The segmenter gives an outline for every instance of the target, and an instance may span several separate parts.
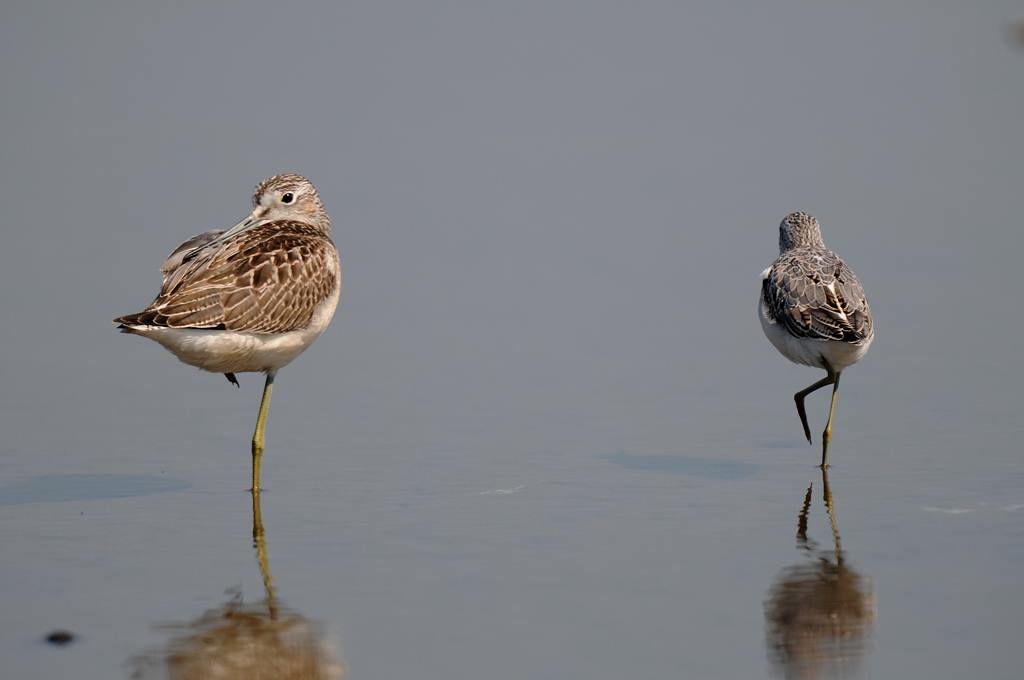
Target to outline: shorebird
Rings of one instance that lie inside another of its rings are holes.
[[[759,312],[762,329],[775,348],[792,362],[825,369],[827,376],[793,395],[807,441],[812,442],[804,402],[807,395],[830,384],[833,388],[827,424],[822,436],[823,446],[821,468],[826,468],[834,414],[841,372],[861,359],[868,350],[874,338],[873,320],[863,288],[852,270],[840,257],[825,246],[818,221],[808,213],[794,212],[785,217],[779,227],[779,257],[763,272]]]
[[[196,236],[177,247],[161,266],[163,281],[159,295],[145,310],[113,319],[122,332],[140,335],[158,342],[183,362],[210,372],[222,373],[238,388],[237,372],[263,372],[266,378],[252,442],[252,493],[259,493],[261,456],[265,447],[265,423],[276,372],[303,352],[329,326],[339,299],[341,284],[340,258],[330,235],[330,219],[314,186],[305,177],[286,173],[266,179],[257,186],[252,198],[253,212],[229,230],[212,230]]]

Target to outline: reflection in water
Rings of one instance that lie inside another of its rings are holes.
[[[864,653],[874,620],[874,597],[868,582],[846,562],[842,549],[827,472],[822,470],[824,503],[831,526],[833,550],[822,550],[807,535],[808,519],[812,496],[813,484],[808,487],[798,519],[797,545],[811,559],[781,571],[769,592],[765,606],[767,646],[772,663],[778,672],[788,678],[808,678],[841,676],[855,670]]]
[[[1013,23],[1010,28],[1010,37],[1017,46],[1024,47],[1024,19],[1020,19]]]
[[[168,678],[172,680],[208,680],[214,678],[226,680],[258,679],[293,680],[341,680],[345,674],[333,645],[318,632],[318,625],[284,606],[277,599],[268,563],[259,494],[253,494],[253,539],[264,584],[265,597],[261,602],[244,604],[239,590],[229,591],[230,599],[218,608],[209,610],[190,623],[161,625],[173,635],[166,648],[131,660],[133,679]]]

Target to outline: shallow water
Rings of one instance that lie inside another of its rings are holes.
[[[870,3],[836,14],[808,12],[802,3],[747,7],[522,3],[498,7],[335,2],[282,15],[277,4],[215,13],[195,5],[152,12],[128,2],[79,9],[35,3],[4,11],[0,52],[19,67],[3,69],[0,284],[0,676],[15,678],[200,677],[214,664],[294,660],[297,674],[365,680],[488,678],[1018,677],[1024,538],[1019,291],[1024,53],[1003,35],[1019,7]],[[180,364],[155,344],[115,333],[107,320],[145,305],[156,290],[161,259],[185,237],[241,218],[251,184],[285,167],[310,175],[330,208],[347,278],[335,323],[314,347],[279,374],[269,415],[258,538],[253,535],[248,446],[263,380],[241,374],[241,389]],[[878,338],[867,357],[842,375],[826,503],[817,447],[829,397],[818,392],[807,400],[815,445],[804,442],[791,396],[820,373],[788,364],[763,338],[754,313],[760,272],[775,256],[778,220],[795,208],[816,214],[828,243],[856,268],[877,317]],[[254,66],[252,45],[283,48]],[[55,629],[76,636],[62,647],[44,640]]]
[[[674,673],[698,677],[816,676],[816,672],[854,676],[1013,677],[1013,617],[1022,603],[1018,583],[1022,544],[1020,477],[1004,473],[1015,464],[1011,432],[972,433],[988,443],[970,448],[955,427],[970,421],[948,416],[940,433],[900,432],[899,413],[871,403],[872,364],[846,383],[830,481],[837,532],[833,537],[814,450],[803,444],[790,399],[762,387],[764,409],[777,411],[763,443],[749,418],[697,447],[667,442],[688,440],[687,409],[729,400],[677,400],[680,423],[621,405],[593,413],[593,433],[570,412],[502,426],[491,441],[487,414],[467,409],[442,426],[422,422],[402,440],[375,447],[373,422],[306,405],[318,372],[293,367],[289,388],[277,394],[262,503],[267,561],[281,608],[354,677],[663,677]],[[188,640],[245,606],[260,612],[267,595],[252,538],[244,421],[232,446],[192,435],[187,446],[127,446],[150,426],[127,418],[103,467],[153,471],[137,475],[44,475],[54,465],[45,456],[19,456],[20,473],[0,489],[4,532],[3,657],[17,677],[108,677],[135,672],[158,678],[168,655],[186,655],[196,667],[216,652],[196,651]],[[183,370],[182,390],[233,397],[254,407],[258,389],[251,379],[240,396],[224,383]],[[228,398],[203,410],[192,426],[217,432],[218,413],[249,415]],[[41,641],[54,628],[67,628],[79,639],[59,650]],[[355,399],[342,396],[339,411],[359,409]],[[804,536],[798,524],[811,490]],[[149,360],[180,368],[154,350]],[[617,439],[617,453],[604,453],[607,439]],[[168,414],[171,425],[184,425],[182,414]],[[647,425],[628,430],[632,417]]]

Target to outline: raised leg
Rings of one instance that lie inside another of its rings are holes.
[[[224,374],[228,381],[236,387],[236,388],[240,388],[240,385],[234,373],[229,373]]]
[[[795,394],[794,398],[799,416],[802,424],[805,436],[809,444],[812,443],[810,429],[808,424],[804,402],[806,396],[823,387],[833,383],[836,379],[836,375],[832,370],[827,368],[828,372],[827,376]]]
[[[251,490],[254,494],[259,493],[259,485],[261,458],[265,445],[265,424],[273,387],[275,372],[268,372],[259,409],[258,417],[252,441],[252,486]]]
[[[822,436],[823,442],[823,453],[821,467],[824,471],[828,466],[827,460],[828,450],[832,435],[832,424],[834,412],[836,404],[838,390],[840,377],[840,373],[834,373],[833,388],[827,424]]]

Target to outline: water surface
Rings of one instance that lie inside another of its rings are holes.
[[[324,672],[363,680],[488,678],[1017,677],[1024,546],[1019,290],[1024,53],[1004,36],[1021,11],[1017,3],[866,3],[837,10],[794,3],[743,6],[525,2],[512,4],[416,3],[187,4],[158,10],[122,1],[71,7],[43,2],[6,7],[0,20],[3,242],[0,252],[0,655],[4,678],[152,677],[219,658],[196,640],[273,640]],[[248,447],[263,381],[243,374],[240,389],[179,363],[155,344],[114,333],[108,319],[143,307],[156,291],[161,259],[191,234],[236,223],[257,180],[287,168],[312,177],[332,214],[347,278],[333,328],[278,377],[268,424],[261,509],[266,541],[254,547]],[[804,442],[791,396],[820,374],[785,362],[762,336],[754,314],[759,272],[775,258],[778,220],[800,208],[820,218],[826,239],[859,273],[877,318],[878,337],[867,358],[842,376],[826,510],[817,444],[828,406],[824,392],[807,400],[816,445]],[[44,641],[52,630],[71,630],[76,640],[59,648]]]

